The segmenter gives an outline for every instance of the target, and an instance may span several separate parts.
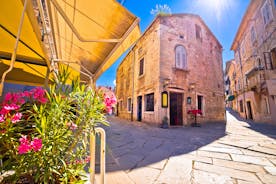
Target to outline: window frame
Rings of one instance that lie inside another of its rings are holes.
[[[272,13],[270,5],[267,0],[266,0],[263,5],[261,9],[262,16],[264,24],[265,25],[269,24],[273,19],[273,13]]]
[[[154,112],[154,92],[151,93],[147,94],[146,93],[144,100],[145,98],[145,112]]]
[[[254,44],[255,43],[257,39],[256,38],[256,32],[254,26],[252,26],[250,30],[251,38],[251,43]]]
[[[195,27],[196,39],[202,41],[202,31],[201,27],[197,24],[195,24]]]
[[[140,77],[144,75],[145,71],[145,60],[143,56],[139,61],[139,71],[138,76]],[[142,70],[142,74],[141,71],[141,62],[143,62]]]
[[[176,45],[175,48],[175,67],[176,69],[187,70],[188,66],[187,61],[187,55],[186,48],[182,45]]]

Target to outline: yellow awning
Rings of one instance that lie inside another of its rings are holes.
[[[93,77],[94,81],[108,68],[118,59],[120,55],[128,49],[140,36],[139,19],[114,0],[55,0],[49,0],[48,3],[50,18],[52,24],[54,36],[54,40],[57,52],[58,60],[68,62],[74,68],[81,71],[81,80],[90,80],[84,73]]]
[[[28,0],[27,7],[25,13],[24,20],[21,33],[17,51],[16,59],[14,68],[7,76],[5,81],[29,85],[43,85],[46,75],[47,69],[50,65],[45,51],[43,45],[41,41],[41,36],[39,26],[38,26],[31,0]],[[11,57],[13,52],[21,16],[22,14],[24,4],[24,0],[0,0],[0,75],[1,79],[3,74],[8,68],[10,64]]]
[[[44,84],[47,72],[47,66],[43,66],[31,64],[16,62],[14,66],[12,71],[8,73],[8,74],[5,79],[5,82],[9,82],[11,83],[27,85],[36,86],[40,86]],[[5,60],[1,60],[0,63],[0,72],[1,74],[9,68],[10,61]]]

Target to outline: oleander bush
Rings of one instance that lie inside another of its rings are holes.
[[[38,87],[31,90],[18,93],[7,93],[0,107],[0,158],[2,161],[0,172],[2,182],[7,183],[84,183],[86,178],[86,174],[84,170],[85,165],[89,162],[89,137],[90,133],[94,133],[94,129],[101,124],[108,125],[104,113],[110,111],[111,107],[116,101],[115,97],[109,97],[80,83],[78,79],[72,80],[71,85],[67,85],[69,76],[68,69],[62,68],[53,84],[46,90],[42,88]]]

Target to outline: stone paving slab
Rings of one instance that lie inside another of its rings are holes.
[[[230,168],[237,170],[245,171],[249,172],[260,173],[264,173],[265,175],[265,171],[263,167],[258,165],[249,164],[240,162],[231,161],[219,159],[213,159],[213,165],[214,165]]]
[[[274,175],[276,176],[276,167],[272,166],[274,167],[269,166],[265,166],[264,168],[269,174]]]
[[[256,145],[251,147],[250,147],[247,149],[254,151],[263,153],[267,154],[274,155],[276,156],[276,149],[273,149],[269,148]]]
[[[211,158],[218,158],[227,160],[231,160],[231,158],[229,154],[225,153],[215,152],[203,151],[199,150],[198,152],[197,150],[197,155]]]
[[[161,171],[160,170],[147,167],[142,167],[133,170],[128,173],[128,175],[131,179],[133,181],[137,184],[143,184],[150,183],[154,183],[160,174]]]
[[[228,176],[215,174],[213,173],[203,171],[199,170],[193,170],[192,179],[192,183],[195,184],[235,184],[235,180]]]
[[[187,184],[191,183],[192,162],[193,161],[184,158],[180,156],[181,157],[177,156],[175,157],[171,157],[168,161],[165,167],[155,182],[157,184],[169,184],[173,182],[173,183],[178,184]]]
[[[253,164],[267,166],[273,166],[273,165],[268,159],[264,158],[251,156],[245,155],[231,154],[232,159],[235,161],[240,162]]]
[[[242,152],[238,149],[234,148],[230,148],[214,147],[209,145],[204,147],[203,147],[198,150],[201,150],[214,152],[225,153],[231,153],[238,154],[242,154]]]
[[[268,174],[261,174],[257,173],[257,175],[263,183],[268,184],[275,184],[276,178],[276,176],[275,176]]]
[[[195,162],[194,165],[194,169],[201,170],[207,172],[213,173],[221,175],[225,175],[230,177],[247,181],[253,181],[251,182],[261,183],[258,178],[254,174],[247,172],[242,171],[230,168],[208,164],[197,162]]]

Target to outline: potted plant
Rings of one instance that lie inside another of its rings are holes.
[[[168,121],[168,117],[166,116],[164,116],[162,120],[161,128],[167,129],[168,127],[169,129]]]
[[[202,115],[202,111],[199,109],[191,109],[190,111],[189,109],[187,113],[191,115],[194,120],[194,121],[191,125],[191,126],[196,127],[200,127],[200,124],[197,123],[197,117],[198,113],[200,115]]]

